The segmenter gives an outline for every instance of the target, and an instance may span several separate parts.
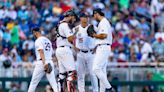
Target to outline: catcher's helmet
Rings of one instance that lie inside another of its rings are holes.
[[[75,12],[72,10],[70,10],[66,12],[62,15],[65,17],[72,16],[76,16]]]

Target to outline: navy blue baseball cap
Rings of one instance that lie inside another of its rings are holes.
[[[40,32],[40,30],[39,26],[35,25],[32,25],[31,29],[32,33],[35,32]]]
[[[89,15],[85,13],[80,13],[79,17],[89,17]]]
[[[104,16],[104,12],[103,14],[102,9],[98,8],[96,9],[94,9],[93,12],[92,16],[95,16],[93,15],[97,13],[100,14],[102,16]]]

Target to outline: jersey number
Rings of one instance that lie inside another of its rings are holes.
[[[50,48],[50,43],[46,42],[48,43],[45,43],[45,49],[46,51],[50,51],[51,47]]]

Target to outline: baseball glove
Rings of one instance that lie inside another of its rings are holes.
[[[94,27],[93,25],[90,25],[87,30],[87,32],[88,36],[93,37],[93,34],[96,34],[96,30],[95,32]]]
[[[50,63],[49,63],[45,65],[44,68],[45,72],[47,73],[51,73],[52,69],[52,67]]]

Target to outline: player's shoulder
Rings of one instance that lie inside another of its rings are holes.
[[[73,30],[77,29],[81,26],[80,25],[76,25],[78,26],[73,27]]]
[[[110,21],[106,18],[105,17],[101,20],[103,21],[100,21],[99,25],[102,27],[104,27],[104,25],[108,25],[110,28],[111,24]]]
[[[59,26],[62,27],[68,26],[68,23],[66,22],[61,22]]]
[[[35,42],[38,43],[36,42],[41,42],[48,39],[49,38],[47,38],[43,36],[39,37],[38,40],[37,38]]]
[[[108,19],[104,17],[102,20],[102,23],[109,23]]]
[[[79,30],[79,25],[76,26],[72,28],[73,32],[75,32]]]
[[[42,41],[42,37],[40,37],[35,40],[35,44]]]

